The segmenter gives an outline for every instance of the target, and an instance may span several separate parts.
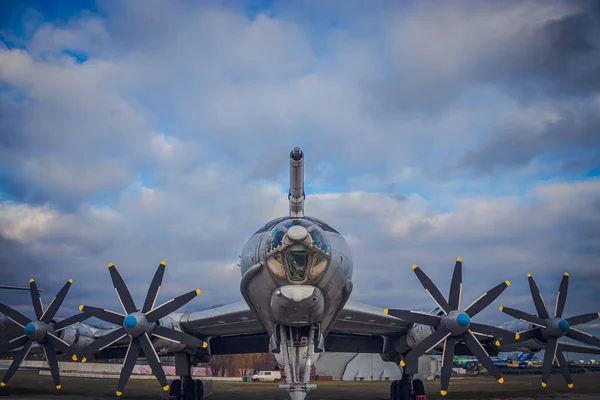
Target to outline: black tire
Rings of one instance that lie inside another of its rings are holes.
[[[273,383],[274,382],[275,383],[279,383],[279,379],[274,379]]]
[[[414,379],[413,382],[413,387],[415,398],[412,400],[421,400],[416,396],[425,396],[426,394],[424,385],[422,381],[418,379]]]
[[[187,384],[184,384],[184,388],[183,389],[184,393],[183,398],[182,400],[195,400],[197,399],[195,395],[196,390],[196,386],[194,381],[190,378],[186,378],[186,380]]]
[[[203,400],[204,398],[204,392],[203,383],[201,380],[197,380],[195,381],[196,395],[196,400]]]
[[[411,400],[410,392],[410,388],[409,383],[403,380],[399,380],[401,381],[398,381],[397,394],[397,398],[393,400]]]
[[[169,393],[169,400],[181,400],[181,381],[178,379],[174,380],[173,380],[170,386]]]
[[[397,388],[397,381],[395,380],[391,382],[390,389],[390,400],[396,400]]]

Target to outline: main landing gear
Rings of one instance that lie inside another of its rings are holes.
[[[396,380],[391,383],[390,390],[390,400],[426,400],[425,389],[422,381],[418,379],[413,379],[413,375],[403,374],[402,380]]]
[[[171,382],[169,393],[169,400],[204,400],[204,386],[202,381],[198,379],[193,379],[191,372],[191,367],[197,365],[199,361],[197,357],[184,353],[175,353],[176,369],[176,374],[181,377]]]

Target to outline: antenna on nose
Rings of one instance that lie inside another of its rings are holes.
[[[304,217],[304,202],[305,198],[304,185],[304,157],[303,153],[299,147],[295,147],[290,153],[290,187],[288,196],[289,204],[289,217]]]

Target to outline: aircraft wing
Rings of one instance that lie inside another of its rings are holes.
[[[370,305],[352,301],[348,301],[341,312],[333,326],[332,331],[337,333],[356,334],[386,335],[395,336],[406,333],[411,324],[400,319],[385,314],[382,308],[375,307]]]

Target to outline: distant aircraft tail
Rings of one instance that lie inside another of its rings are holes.
[[[305,198],[304,185],[304,160],[303,153],[299,147],[295,147],[290,154],[290,185],[288,197],[289,203],[289,217],[304,217],[304,202]]]

